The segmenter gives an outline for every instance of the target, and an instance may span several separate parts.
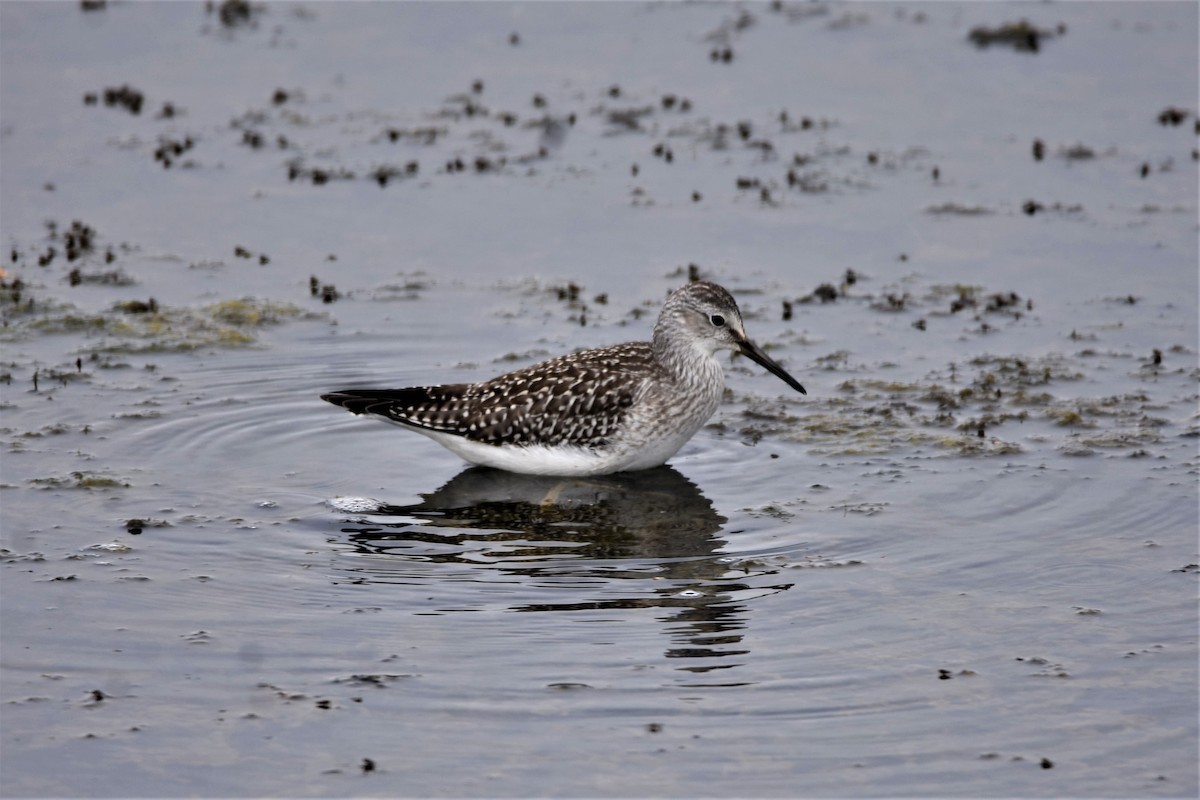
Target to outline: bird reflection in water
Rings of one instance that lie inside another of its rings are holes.
[[[738,656],[748,608],[739,598],[782,591],[791,585],[751,585],[745,580],[764,576],[738,572],[734,560],[718,551],[726,544],[722,526],[726,521],[692,482],[667,466],[637,472],[577,478],[525,475],[484,468],[468,468],[415,505],[391,505],[364,500],[334,502],[340,510],[357,512],[357,524],[341,528],[358,554],[371,557],[366,564],[356,564],[357,583],[392,583],[433,582],[439,578],[429,573],[429,562],[469,566],[480,582],[502,581],[523,575],[536,590],[536,600],[510,606],[510,610],[522,612],[635,608],[674,609],[663,620],[673,645],[665,655],[689,661],[679,668],[697,673],[736,664],[689,663],[696,659]],[[483,568],[495,578],[478,573]]]

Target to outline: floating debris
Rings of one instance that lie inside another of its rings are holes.
[[[256,27],[257,19],[265,10],[265,6],[257,3],[252,3],[247,0],[223,0],[216,9],[220,23],[225,29],[235,29],[245,27]],[[208,3],[205,8],[211,13],[213,9],[212,3]]]
[[[992,28],[981,26],[971,29],[967,38],[980,49],[995,45],[1008,46],[1019,52],[1038,53],[1044,40],[1049,40],[1065,34],[1066,26],[1060,23],[1054,31],[1037,28],[1023,19],[1015,23],[1008,23]]]
[[[1188,111],[1184,109],[1175,107],[1169,107],[1158,113],[1157,120],[1161,126],[1177,126],[1183,123],[1190,115]]]
[[[104,106],[123,108],[133,115],[139,115],[143,106],[145,98],[142,92],[128,85],[122,85],[118,87],[110,87],[103,90],[98,96],[103,98]],[[90,92],[85,94],[83,100],[86,105],[95,105],[98,101],[97,93]]]
[[[131,485],[128,481],[110,476],[104,473],[91,471],[74,471],[65,476],[55,476],[29,479],[29,483],[42,488],[51,489],[82,489],[86,490],[99,489],[127,488]]]

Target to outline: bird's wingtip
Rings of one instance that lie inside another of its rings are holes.
[[[352,402],[360,398],[353,391],[335,391],[319,395],[320,399],[331,404],[359,413],[350,407]]]

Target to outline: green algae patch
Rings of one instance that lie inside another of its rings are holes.
[[[64,315],[73,316],[75,309],[73,305],[43,298],[21,279],[17,278],[12,280],[0,279],[0,341],[14,340],[16,332],[23,325],[49,317]],[[77,324],[86,325],[86,317],[80,316]]]
[[[1057,354],[1032,357],[980,354],[915,379],[847,378],[818,406],[811,402],[773,406],[748,400],[742,415],[749,424],[737,430],[749,445],[772,437],[807,446],[814,455],[849,457],[877,456],[926,448],[942,457],[984,457],[1022,454],[1030,444],[1058,444],[1059,451],[1068,455],[1092,455],[1096,450],[1125,448],[1143,453],[1145,447],[1162,442],[1160,430],[1169,422],[1149,416],[1149,395],[1139,390],[1101,398],[1053,394],[1049,389],[1069,387],[1086,379],[1068,356]],[[985,306],[994,302],[991,295],[979,297],[972,287],[952,285],[937,287],[946,297],[965,298]],[[1019,430],[1022,443],[1010,441]]]
[[[30,479],[30,483],[37,487],[49,489],[82,489],[87,490],[102,489],[128,488],[131,484],[126,481],[103,473],[88,471],[74,471],[65,476],[55,476]]]
[[[50,313],[29,321],[26,325],[29,329],[42,333],[53,334],[88,333],[104,332],[112,327],[113,323],[104,316],[99,314],[91,315],[76,313],[72,310],[61,313]]]
[[[940,437],[935,444],[940,448],[961,456],[985,456],[1018,454],[1024,451],[1018,444],[993,438],[962,435],[953,437]]]
[[[1162,441],[1162,437],[1159,431],[1143,429],[1128,430],[1111,430],[1079,437],[1078,443],[1085,447],[1094,448],[1122,448],[1139,447],[1146,444],[1154,444]]]
[[[870,379],[850,379],[838,385],[836,389],[846,392],[856,392],[894,394],[912,393],[921,391],[922,387],[916,383]]]
[[[285,320],[305,315],[304,310],[292,304],[262,301],[251,298],[233,300],[225,300],[206,306],[201,310],[217,322],[239,328],[256,328],[280,323]]]
[[[40,430],[32,431],[26,431],[17,435],[23,438],[30,439],[61,435],[71,431],[71,427],[64,423],[55,423],[55,424],[43,426]]]
[[[225,300],[197,307],[167,307],[151,298],[147,300],[129,300],[118,302],[105,312],[85,313],[70,305],[35,304],[22,308],[20,314],[6,312],[4,337],[12,340],[35,334],[60,335],[82,335],[92,340],[83,349],[95,353],[128,353],[185,352],[203,348],[239,348],[255,345],[263,328],[298,318],[315,318],[320,316],[292,304],[249,298]]]
[[[982,380],[987,381],[987,375],[993,376],[990,382],[1002,380],[1009,389],[1039,386],[1060,382],[1076,382],[1084,379],[1084,374],[1070,367],[1065,357],[1052,355],[1034,359],[1010,356],[982,355],[971,359],[969,363],[973,366],[987,369]]]
[[[772,503],[755,508],[749,507],[742,509],[742,510],[754,517],[762,517],[773,518],[781,521],[790,519],[794,517],[795,513],[786,509],[779,504]]]
[[[821,455],[859,456],[883,455],[921,445],[933,441],[933,436],[909,423],[907,410],[899,413],[888,407],[873,408],[835,408],[832,413],[817,413],[801,418],[798,423],[772,432],[787,441],[810,446],[813,453]]]
[[[1095,427],[1095,421],[1085,420],[1083,415],[1079,409],[1070,407],[1058,407],[1056,408],[1050,408],[1045,411],[1045,416],[1057,425],[1065,427]]]

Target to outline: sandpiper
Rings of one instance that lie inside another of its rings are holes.
[[[738,305],[727,290],[712,282],[696,281],[675,290],[664,303],[650,342],[633,342],[572,353],[478,383],[387,389],[350,389],[322,395],[322,399],[358,414],[370,414],[430,437],[470,463],[519,473],[576,476],[639,470],[662,465],[682,447],[718,408],[724,389],[724,372],[715,355],[720,349],[741,352],[803,394],[802,385],[747,337]]]

